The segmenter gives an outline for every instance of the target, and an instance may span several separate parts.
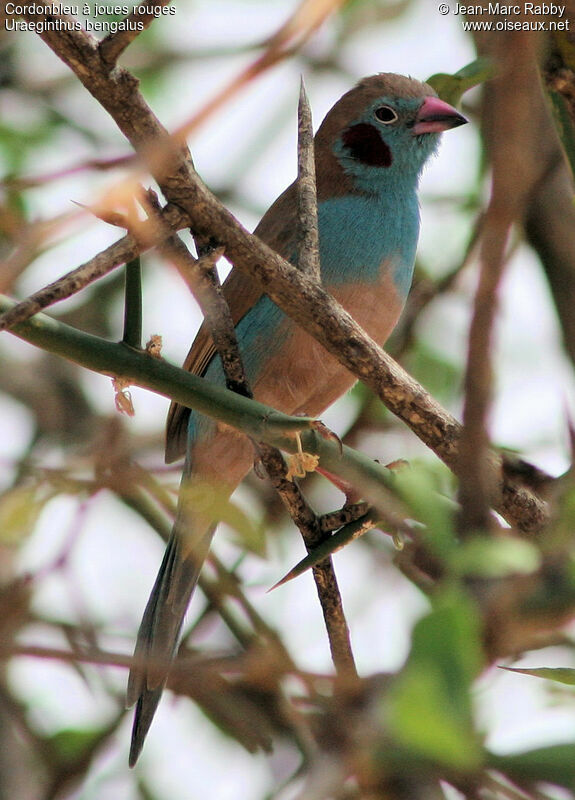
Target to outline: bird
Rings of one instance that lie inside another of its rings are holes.
[[[314,136],[321,282],[376,342],[382,346],[398,321],[411,285],[420,223],[417,189],[422,169],[437,148],[441,133],[467,123],[466,117],[438,97],[430,85],[395,73],[380,73],[362,79],[333,105]],[[135,706],[129,762],[133,767],[140,754],[173,662],[185,614],[216,529],[204,498],[229,496],[254,464],[253,448],[247,437],[173,401],[168,414],[166,430],[166,462],[185,456],[181,491],[173,530],[139,628],[127,689],[127,707]],[[222,288],[230,309],[247,378],[256,399],[285,413],[318,416],[354,384],[357,378],[287,316],[247,275],[233,267]],[[297,267],[297,189],[295,181],[273,202],[253,233]],[[199,329],[183,368],[225,386],[224,371],[205,322]]]

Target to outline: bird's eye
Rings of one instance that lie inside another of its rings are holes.
[[[385,105],[375,109],[374,114],[377,120],[386,125],[392,124],[398,119],[398,115],[394,109],[389,106]]]

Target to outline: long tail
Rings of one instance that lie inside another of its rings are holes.
[[[183,544],[190,533],[184,529],[183,515],[179,514],[177,519],[139,628],[127,690],[127,708],[136,704],[129,759],[130,767],[134,766],[139,756],[159,702],[175,653],[179,635],[189,602],[196,585],[202,565],[208,553],[214,530],[213,525],[195,542],[191,553]]]

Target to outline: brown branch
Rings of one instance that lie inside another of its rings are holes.
[[[72,663],[83,663],[126,668],[130,668],[132,661],[132,657],[124,654],[107,652],[96,648],[87,648],[68,650],[32,645],[11,644],[6,647],[0,647],[0,660],[5,660],[20,656],[37,658],[49,660],[57,660]]]
[[[538,85],[537,62],[538,38],[529,32],[515,31],[493,38],[491,55],[499,64],[499,77],[489,85],[484,107],[490,129],[496,133],[489,141],[493,177],[491,199],[481,229],[481,266],[470,329],[464,387],[465,391],[463,418],[464,425],[457,468],[460,506],[459,526],[462,533],[488,529],[490,525],[494,475],[489,462],[489,444],[488,427],[493,385],[492,364],[493,329],[498,307],[498,289],[506,262],[506,246],[514,222],[520,218],[528,198],[539,176],[540,166],[525,156],[532,150],[533,128],[531,124],[533,87]]]
[[[227,304],[221,292],[221,288],[215,267],[215,263],[222,254],[222,249],[217,249],[207,253],[198,259],[194,258],[180,238],[173,235],[161,245],[160,251],[173,262],[193,293],[210,328],[210,332],[221,360],[226,378],[226,384],[229,389],[247,397],[252,397],[245,375],[236,342],[233,321]]]
[[[106,159],[102,158],[86,159],[78,163],[42,174],[28,177],[22,176],[5,176],[0,181],[0,188],[5,188],[20,191],[41,186],[89,170],[105,172],[128,166],[136,161],[135,154],[130,154]]]
[[[148,161],[167,200],[186,211],[195,234],[217,240],[225,246],[227,256],[235,266],[253,276],[273,300],[354,374],[371,388],[390,410],[398,416],[452,469],[457,469],[461,425],[379,347],[322,287],[288,263],[254,236],[249,234],[208,190],[194,171],[188,151],[172,144],[165,130],[151,111],[138,91],[135,79],[120,67],[108,73],[91,41],[84,33],[75,31],[43,31],[42,38],[70,67],[86,87],[111,115],[138,153]],[[489,459],[490,482],[493,487],[492,504],[508,521],[527,531],[537,530],[545,521],[548,513],[546,503],[503,473],[501,456],[493,453]],[[165,154],[160,163],[149,156],[152,148]]]
[[[532,115],[537,115],[532,124],[538,129],[538,138],[531,143],[532,150],[524,156],[543,165],[544,170],[529,200],[524,219],[526,238],[539,257],[550,287],[562,330],[564,345],[571,361],[575,364],[575,273],[572,256],[575,251],[575,208],[573,202],[573,178],[544,96],[539,86],[535,86],[534,96],[531,101]],[[568,37],[551,36],[551,48],[542,67],[542,76],[547,89],[560,93],[571,112],[571,130],[575,132],[575,71],[568,67],[562,50],[573,50],[573,33]],[[575,13],[575,9],[571,3],[571,18]]]

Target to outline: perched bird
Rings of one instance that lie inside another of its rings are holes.
[[[383,345],[396,324],[410,287],[419,232],[418,181],[424,164],[437,148],[440,133],[468,121],[455,109],[438,98],[431,86],[396,74],[384,73],[363,79],[332,107],[315,136],[315,148],[321,275],[323,284],[375,341]],[[128,705],[136,704],[129,764],[136,763],[162,692],[174,654],[183,619],[213,535],[214,525],[206,510],[184,490],[194,484],[230,494],[253,465],[253,448],[247,438],[173,402],[168,415],[166,461],[187,455],[176,523],[140,626],[127,693]],[[222,287],[232,314],[246,373],[256,399],[289,414],[318,415],[355,383],[355,377],[277,307],[249,277],[234,268]],[[292,184],[271,206],[254,232],[277,252],[297,266],[296,186]],[[205,324],[200,329],[184,365],[191,372],[223,384],[224,372]]]

